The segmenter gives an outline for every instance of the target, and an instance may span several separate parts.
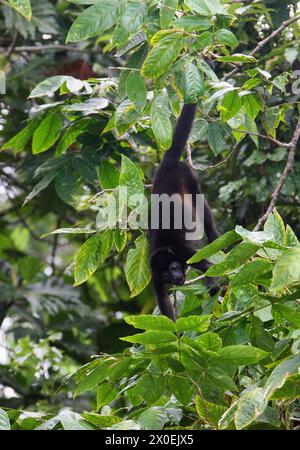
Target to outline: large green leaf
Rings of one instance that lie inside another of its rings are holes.
[[[177,58],[181,51],[185,42],[182,36],[182,34],[177,32],[178,33],[171,33],[159,41],[150,51],[146,59],[143,64],[142,69],[142,73],[144,77],[151,78],[156,78],[164,74],[171,65],[173,61]]]
[[[156,406],[145,410],[138,418],[139,423],[147,430],[162,430],[164,426],[167,421],[167,416],[164,408]]]
[[[170,148],[172,142],[173,132],[171,123],[170,119],[171,113],[168,102],[167,96],[164,94],[160,94],[156,96],[152,104],[151,113],[151,125],[158,144],[162,149],[166,150]]]
[[[47,116],[39,125],[37,129],[34,132],[32,142],[32,153],[37,154],[45,151],[49,149],[58,139],[61,133],[62,127],[62,119],[59,113],[52,113]]]
[[[119,0],[98,0],[96,4],[89,7],[79,15],[72,25],[67,36],[66,42],[76,42],[98,35],[111,28],[115,22]]]
[[[261,360],[268,356],[268,352],[258,348],[246,345],[229,345],[222,349],[218,358],[221,361],[223,361],[228,364],[239,365],[244,365],[255,364]]]
[[[190,331],[194,330],[200,332],[205,332],[208,328],[210,324],[210,321],[211,315],[205,315],[199,316],[189,315],[191,316],[179,318],[175,323],[176,331],[180,332],[181,331]]]
[[[137,383],[134,388],[135,394],[140,396],[141,398],[146,400],[147,404],[150,406],[159,400],[164,393],[167,385],[166,378],[161,378],[160,376],[153,374],[146,374],[139,378]]]
[[[248,426],[262,414],[266,408],[268,403],[265,397],[265,391],[263,388],[255,387],[242,394],[242,395],[238,402],[237,407],[234,416],[234,421],[237,429],[240,430]]]
[[[76,286],[81,284],[87,280],[97,269],[99,265],[103,262],[108,255],[110,251],[113,242],[111,229],[95,235],[90,238],[83,244],[78,253],[76,257],[75,264],[75,269],[74,273],[75,281],[74,285]]]
[[[133,33],[139,30],[147,14],[147,7],[145,3],[135,1],[131,1],[126,5],[124,10],[120,18],[120,25],[125,31],[129,33]]]
[[[239,235],[234,231],[232,230],[219,237],[214,241],[202,249],[198,251],[195,255],[188,260],[189,265],[190,264],[195,263],[207,258],[215,254],[219,251],[227,247],[235,242],[240,239]]]
[[[131,292],[131,298],[137,295],[144,290],[149,283],[151,279],[151,274],[148,259],[149,249],[149,245],[146,236],[142,235],[136,239],[135,244],[135,249],[130,249],[128,253],[126,262],[125,267],[126,278]]]
[[[183,406],[187,406],[190,402],[193,394],[193,387],[190,381],[180,376],[179,376],[174,375],[169,378],[169,386],[172,393]]]
[[[251,283],[255,283],[255,280],[259,279],[264,273],[268,272],[272,269],[272,265],[269,261],[261,259],[257,259],[248,263],[244,265],[238,273],[233,276],[232,281],[232,285],[238,285],[242,286]]]
[[[203,95],[204,91],[204,83],[202,75],[197,67],[193,63],[189,63],[185,68],[183,80],[183,87],[184,99],[185,103],[196,103],[199,97]]]
[[[119,186],[127,188],[128,202],[129,206],[135,205],[131,198],[134,195],[138,195],[138,194],[142,195],[144,192],[144,187],[141,175],[141,172],[135,164],[126,156],[122,155],[121,171],[119,181]]]
[[[293,374],[299,373],[300,367],[300,352],[290,358],[283,361],[277,365],[270,375],[265,385],[266,389],[266,398],[270,398],[276,390],[282,388],[286,380]]]
[[[10,5],[18,12],[28,20],[31,20],[32,16],[32,12],[30,0],[8,0]]]
[[[225,259],[225,260],[210,267],[207,272],[206,272],[208,276],[218,276],[226,273],[231,270],[235,269],[241,265],[252,256],[256,253],[259,247],[254,244],[245,242],[237,245],[230,252]]]
[[[66,430],[82,430],[80,431],[87,430],[92,430],[95,428],[94,427],[83,419],[82,416],[77,413],[73,412],[74,411],[64,410],[66,411],[62,411],[59,415],[60,420],[65,431]]]
[[[137,334],[131,336],[123,337],[120,339],[127,342],[134,343],[146,344],[159,345],[166,343],[175,342],[177,339],[174,333],[170,332],[171,331],[153,330],[149,330],[145,332]]]
[[[147,91],[145,83],[140,73],[136,71],[132,71],[128,76],[126,82],[126,92],[129,98],[135,105],[138,109],[142,109],[145,107],[147,100]]]
[[[217,14],[226,14],[226,7],[219,1],[221,0],[185,0],[185,4],[192,10],[202,15],[207,16],[211,16]]]
[[[175,326],[174,322],[165,316],[138,315],[130,316],[125,317],[125,321],[136,328],[147,330],[158,330],[175,331]]]
[[[300,283],[300,248],[295,247],[282,255],[276,262],[273,269],[273,277],[272,281],[271,290],[278,291],[285,288],[297,283]]]
[[[224,406],[209,402],[199,396],[197,396],[195,402],[197,412],[200,418],[211,424],[215,426],[217,426],[220,419],[224,413],[224,412],[228,409]]]
[[[160,25],[162,29],[167,29],[172,21],[174,17],[178,4],[178,0],[163,0],[162,3],[160,10]]]

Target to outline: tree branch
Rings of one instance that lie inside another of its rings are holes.
[[[253,56],[257,53],[268,43],[290,25],[295,22],[299,20],[300,20],[300,14],[298,14],[288,20],[284,21],[280,27],[272,32],[268,37],[259,42],[257,46],[250,52],[249,56]],[[233,70],[224,76],[225,80],[231,77],[235,74],[240,70],[240,67],[238,67]]]
[[[277,201],[282,189],[289,174],[293,168],[295,157],[297,145],[299,141],[300,137],[300,116],[299,116],[296,128],[294,134],[290,143],[290,150],[288,156],[287,163],[283,172],[272,195],[271,201],[268,208],[266,212],[259,220],[253,231],[258,231],[264,224],[273,210],[276,205]]]
[[[75,46],[58,44],[49,44],[49,45],[27,46],[17,46],[13,48],[13,52],[20,53],[24,52],[33,53],[38,53],[43,52],[49,50],[64,51],[68,51],[82,53],[95,53],[99,52],[99,49],[81,48]],[[0,53],[6,53],[11,48],[1,47],[0,48]]]

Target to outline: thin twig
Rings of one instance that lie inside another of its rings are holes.
[[[95,48],[94,49],[86,48],[80,48],[75,46],[58,44],[47,44],[49,45],[27,46],[17,46],[13,48],[13,52],[20,53],[24,52],[33,53],[38,53],[43,52],[49,50],[64,51],[68,51],[82,53],[95,53],[99,52],[99,49]],[[11,50],[9,49],[12,47],[0,47],[0,53],[6,53]]]
[[[232,129],[232,130],[242,134],[246,134],[250,135],[257,136],[263,139],[268,140],[273,143],[281,147],[288,148],[290,148],[292,144],[290,143],[284,143],[268,135],[264,135],[260,133],[248,131],[249,130],[244,130]]]
[[[255,231],[259,230],[266,221],[276,205],[279,196],[287,178],[289,174],[293,168],[295,157],[297,145],[299,141],[300,137],[300,115],[298,121],[294,134],[290,143],[290,150],[288,156],[287,163],[283,172],[272,195],[271,201],[268,208],[266,212],[259,220],[254,230]]]

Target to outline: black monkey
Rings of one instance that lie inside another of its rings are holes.
[[[174,213],[170,208],[170,229],[162,229],[161,213],[159,216],[159,224],[158,229],[152,229],[150,223],[149,230],[150,252],[150,263],[152,271],[154,287],[157,294],[157,300],[161,313],[175,321],[176,317],[168,295],[166,284],[182,285],[185,281],[185,274],[187,266],[186,262],[195,252],[195,241],[187,240],[186,235],[187,230],[183,227],[177,230],[174,224]],[[174,194],[191,194],[192,202],[190,206],[195,215],[195,198],[200,192],[193,170],[187,163],[180,160],[189,136],[196,111],[196,104],[184,104],[175,130],[171,147],[165,154],[153,180],[152,194],[166,194],[170,196]],[[219,235],[217,231],[209,205],[205,201],[204,206],[204,230],[209,242],[215,240]],[[210,267],[209,261],[204,260],[192,266],[204,272]]]

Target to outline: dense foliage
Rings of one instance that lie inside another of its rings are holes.
[[[299,10],[296,1],[262,0],[250,1],[194,0],[42,0],[0,1],[0,75],[6,74],[6,93],[0,96],[0,429],[249,429],[299,429],[300,413],[300,288],[299,199],[300,195],[299,122]],[[201,187],[212,206],[222,236],[210,245],[204,243],[193,259],[194,263],[207,257],[213,264],[206,275],[217,278],[223,288],[212,298],[199,275],[191,269],[186,285],[174,290],[172,296],[179,319],[175,323],[157,313],[148,262],[148,246],[145,230],[134,227],[130,213],[125,228],[112,229],[99,227],[99,208],[121,197],[122,187],[126,186],[129,195],[148,193],[153,173],[165,150],[170,147],[174,126],[183,102],[198,102],[198,110],[187,150],[188,161],[196,168]],[[271,212],[259,222],[271,203]]]

